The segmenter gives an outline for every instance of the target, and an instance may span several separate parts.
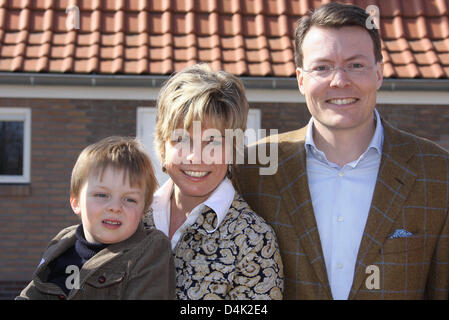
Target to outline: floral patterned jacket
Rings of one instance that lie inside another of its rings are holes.
[[[230,209],[221,224],[216,229],[217,217],[214,211],[207,207],[203,211],[193,225],[187,228],[182,235],[180,240],[174,249],[177,288],[176,293],[178,299],[185,300],[212,299],[266,299],[283,299],[283,267],[275,233],[271,227],[259,216],[252,211],[242,197],[236,193]],[[151,212],[146,219],[146,224],[154,226],[154,222]]]

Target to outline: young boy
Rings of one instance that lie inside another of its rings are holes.
[[[81,224],[65,228],[51,241],[31,282],[16,299],[174,299],[175,275],[170,242],[163,233],[155,229],[145,229],[142,220],[145,212],[149,209],[157,184],[150,160],[136,140],[131,138],[117,137],[109,137],[87,147],[80,154],[72,172],[70,195],[70,201],[73,212],[81,218]]]

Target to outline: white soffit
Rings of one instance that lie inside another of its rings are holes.
[[[3,98],[38,98],[61,99],[93,99],[116,100],[156,100],[160,88],[144,87],[113,87],[71,86],[50,86],[8,85],[0,85],[0,96]],[[377,104],[399,104],[428,105],[449,105],[449,92],[439,91],[378,91]],[[306,101],[297,89],[250,89],[246,90],[247,97],[249,102],[253,102],[268,103],[272,102],[281,103],[303,103]]]

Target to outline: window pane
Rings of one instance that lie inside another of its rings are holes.
[[[24,122],[20,121],[0,121],[0,175],[23,175],[23,150],[24,136],[23,138],[24,130]]]

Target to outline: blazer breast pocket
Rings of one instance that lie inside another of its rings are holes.
[[[382,258],[385,263],[407,264],[414,263],[419,263],[427,260],[425,258],[429,253],[425,251],[428,250],[429,239],[425,240],[423,235],[417,235],[401,238],[389,239],[385,240],[384,244],[380,249],[380,253],[383,257]]]
[[[125,275],[125,271],[115,271],[111,270],[107,272],[97,272],[88,279],[86,281],[87,284],[95,288],[105,288],[119,283],[124,279]]]

